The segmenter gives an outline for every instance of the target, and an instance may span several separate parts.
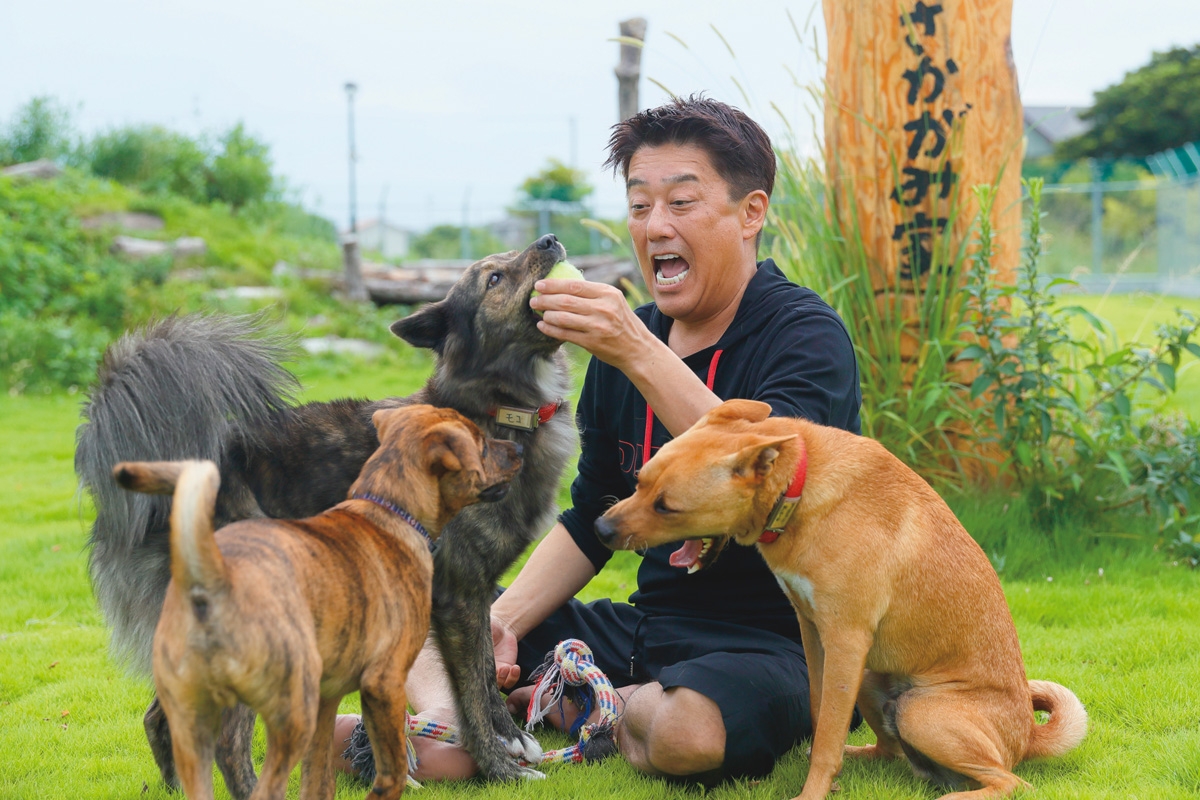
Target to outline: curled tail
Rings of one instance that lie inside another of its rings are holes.
[[[1029,680],[1034,710],[1049,713],[1049,720],[1043,724],[1033,723],[1031,739],[1024,756],[1029,759],[1059,756],[1073,749],[1081,743],[1087,731],[1087,714],[1082,704],[1073,692],[1065,687],[1049,681]]]
[[[196,599],[219,593],[228,585],[227,570],[214,538],[213,518],[220,477],[216,464],[209,460],[193,461],[172,462],[121,462],[112,470],[116,481],[125,488],[140,493],[173,495],[170,529],[170,551],[171,575],[178,589],[195,604]]]
[[[89,539],[92,586],[110,628],[114,655],[138,673],[149,675],[151,644],[170,574],[168,530],[171,498],[122,492],[111,477],[117,462],[205,459],[221,464],[234,431],[243,433],[287,406],[297,381],[279,363],[291,354],[290,341],[267,335],[261,317],[196,315],[168,317],[124,336],[108,348],[83,411],[83,422],[78,429],[75,466],[81,485],[93,498],[97,514]]]

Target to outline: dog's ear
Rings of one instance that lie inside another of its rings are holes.
[[[782,445],[797,438],[796,434],[782,436],[749,436],[750,443],[742,446],[732,459],[732,467],[734,474],[741,478],[757,483],[766,478],[772,471]]]
[[[725,402],[708,412],[694,424],[692,428],[699,428],[709,425],[718,425],[735,421],[743,421],[754,423],[765,421],[771,414],[771,406],[765,402],[743,399],[733,399]]]
[[[372,414],[372,422],[377,432],[378,438],[382,444],[389,436],[389,432],[397,425],[402,423],[409,416],[435,410],[432,406],[415,404],[406,406],[379,409]]]
[[[474,471],[482,476],[483,470],[480,452],[474,436],[460,423],[446,422],[434,426],[427,431],[424,438],[427,462],[430,472],[439,480],[447,474],[459,472]]]
[[[449,314],[444,301],[427,304],[412,314],[393,323],[389,328],[393,334],[415,347],[439,351],[449,332]]]

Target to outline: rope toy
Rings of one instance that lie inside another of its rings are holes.
[[[594,662],[593,652],[579,639],[568,639],[559,643],[531,677],[535,681],[527,715],[526,730],[530,731],[558,704],[561,713],[564,698],[582,711],[570,728],[569,733],[579,735],[579,742],[569,747],[544,753],[541,763],[577,763],[597,761],[615,753],[617,748],[614,736],[614,726],[617,718],[616,693],[611,683]],[[600,718],[596,723],[585,724],[594,707],[600,709]]]
[[[539,764],[595,762],[617,752],[613,728],[617,718],[616,693],[610,681],[595,664],[592,651],[579,639],[561,641],[531,677],[535,680],[527,717],[526,729],[531,731],[548,713],[552,707],[568,700],[582,710],[569,732],[579,736],[579,742],[566,748],[545,752]],[[406,716],[409,786],[421,787],[412,777],[417,767],[417,760],[411,737],[415,736],[456,744],[460,741],[457,730],[448,724]],[[366,784],[373,783],[375,776],[373,752],[364,726],[361,720],[355,727],[343,756],[349,760],[357,777]],[[601,718],[595,723],[586,725],[587,716],[598,706]]]

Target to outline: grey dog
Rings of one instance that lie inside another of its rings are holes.
[[[494,587],[504,570],[552,523],[554,501],[565,464],[576,448],[576,432],[567,402],[570,375],[559,342],[540,333],[528,301],[534,283],[565,258],[565,249],[549,234],[522,251],[490,256],[472,265],[444,299],[392,324],[391,331],[410,344],[435,351],[436,368],[424,388],[409,397],[293,405],[296,379],[279,364],[291,350],[286,339],[268,334],[258,318],[196,315],[168,318],[122,338],[107,351],[77,434],[76,471],[95,503],[97,516],[90,538],[90,570],[96,596],[112,632],[113,652],[136,673],[148,674],[151,642],[170,575],[168,533],[170,497],[122,493],[111,480],[111,467],[121,461],[213,459],[221,468],[215,525],[261,516],[299,519],[316,514],[345,499],[349,486],[379,442],[370,418],[377,409],[419,402],[455,409],[475,422],[488,437],[512,439],[522,445],[524,465],[505,499],[486,508],[467,508],[446,526],[434,557],[433,630],[455,694],[461,739],[487,779],[510,779],[530,773],[513,759],[537,763],[541,747],[511,719],[496,686],[489,616]],[[233,796],[246,799],[256,783],[249,752],[254,713],[241,705],[225,714],[216,758]],[[148,739],[165,782],[176,786],[169,731],[157,699],[144,718]]]

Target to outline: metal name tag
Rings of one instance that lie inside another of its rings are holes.
[[[799,503],[800,497],[792,498],[782,497],[772,510],[767,520],[765,530],[779,532],[783,530],[789,521]]]
[[[498,407],[495,416],[498,425],[521,430],[532,431],[538,427],[539,423],[538,411],[534,409],[527,409],[508,407]]]

